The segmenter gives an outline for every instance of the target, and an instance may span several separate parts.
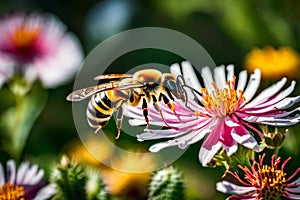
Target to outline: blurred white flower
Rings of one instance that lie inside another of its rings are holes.
[[[26,79],[30,83],[37,79],[40,79],[44,87],[51,88],[59,86],[72,78],[75,74],[83,59],[83,54],[81,46],[77,38],[74,34],[67,32],[66,28],[55,16],[48,14],[41,15],[37,14],[32,14],[17,13],[4,16],[0,19],[0,86],[15,75],[15,74],[20,73],[24,75]]]
[[[0,162],[0,199],[5,199],[16,200],[23,199],[42,200],[50,198],[56,191],[53,184],[46,185],[46,183],[43,179],[44,175],[44,170],[40,169],[35,165],[30,166],[29,162],[22,162],[17,170],[16,163],[12,159],[7,162],[6,174],[5,176],[4,168]]]

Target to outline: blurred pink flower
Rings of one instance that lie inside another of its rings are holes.
[[[80,43],[75,35],[66,31],[66,27],[54,16],[49,14],[40,15],[36,14],[31,14],[27,15],[23,13],[17,13],[4,16],[0,19],[0,86],[17,73],[22,73],[29,82],[31,82],[38,78],[45,87],[53,88],[64,83],[74,76],[81,63],[83,58],[83,54]]]
[[[7,165],[6,172],[7,176],[5,176],[5,172],[3,167],[0,162],[0,199],[9,199],[14,200],[25,199],[40,200],[49,199],[53,195],[54,195],[56,191],[55,187],[51,184],[47,185],[43,179],[44,175],[44,171],[42,169],[38,169],[38,165],[31,165],[27,162],[22,162],[17,170],[16,163],[12,160],[8,160]]]
[[[283,162],[280,169],[279,165],[282,159],[279,156],[276,160],[274,155],[272,156],[271,165],[263,165],[265,154],[259,158],[259,162],[253,160],[252,168],[244,167],[239,165],[239,167],[245,174],[244,179],[240,178],[238,174],[228,171],[228,173],[232,175],[235,183],[228,181],[224,181],[217,183],[217,190],[224,193],[234,194],[226,199],[254,200],[267,199],[280,199],[280,197],[284,197],[290,199],[300,199],[300,177],[295,180],[295,178],[300,172],[300,167],[288,178],[284,168],[288,162],[292,158],[290,157]]]
[[[283,111],[290,107],[300,100],[300,96],[294,97],[286,97],[294,91],[295,81],[292,81],[289,87],[281,91],[288,79],[284,78],[263,91],[253,99],[258,89],[260,83],[261,75],[259,70],[255,70],[251,75],[247,85],[247,71],[240,72],[237,85],[234,73],[234,66],[229,64],[226,68],[228,73],[226,78],[225,67],[221,66],[214,69],[214,79],[209,67],[202,68],[202,76],[205,88],[202,87],[190,63],[188,62],[182,62],[182,73],[179,64],[172,65],[170,69],[174,75],[183,75],[187,85],[195,89],[197,92],[185,87],[188,94],[188,99],[187,106],[180,100],[174,99],[176,115],[163,103],[158,104],[163,112],[164,120],[152,105],[148,107],[150,124],[160,126],[168,127],[168,129],[156,130],[146,129],[146,133],[137,136],[140,141],[146,140],[168,138],[174,138],[165,142],[161,142],[151,146],[149,150],[153,152],[157,152],[166,147],[177,146],[180,148],[185,148],[189,145],[197,142],[201,140],[206,136],[199,153],[199,159],[203,166],[207,166],[213,157],[220,149],[224,149],[229,157],[236,152],[239,144],[256,151],[260,151],[259,145],[250,132],[251,131],[257,134],[262,139],[264,134],[249,123],[255,123],[279,126],[287,126],[295,124],[300,121],[300,115],[293,115],[300,108],[290,111]],[[132,118],[129,122],[132,125],[144,125],[145,121],[140,111],[141,107],[134,107],[126,106],[125,115]]]

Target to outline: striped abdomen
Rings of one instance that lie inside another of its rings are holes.
[[[88,123],[91,127],[96,129],[95,133],[96,132],[103,128],[108,122],[115,110],[121,105],[123,100],[126,100],[127,97],[124,91],[112,90],[108,90],[108,91],[97,93],[91,97],[91,100],[89,101],[86,113],[87,115],[87,119]]]

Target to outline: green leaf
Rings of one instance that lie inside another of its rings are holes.
[[[0,135],[3,143],[2,148],[11,155],[14,159],[18,160],[21,155],[32,127],[43,109],[45,105],[47,98],[47,91],[43,89],[39,83],[36,83],[31,86],[29,90],[26,88],[25,92],[21,88],[23,86],[17,87],[18,83],[15,83],[11,89],[15,98],[15,105],[2,112],[0,116],[0,125],[1,131]],[[13,90],[17,88],[17,90]]]

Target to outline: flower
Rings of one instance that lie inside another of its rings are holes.
[[[16,163],[12,160],[7,161],[6,177],[2,164],[0,164],[0,199],[7,200],[5,199],[16,200],[26,199],[41,200],[47,199],[55,193],[54,185],[47,185],[43,179],[44,175],[44,170],[40,169],[35,165],[30,166],[29,162],[22,162],[16,170]]]
[[[118,196],[127,197],[127,199],[144,199],[147,195],[147,191],[151,176],[151,172],[155,169],[155,158],[147,153],[138,153],[136,154],[127,154],[111,160],[111,168],[106,170],[101,171],[105,185],[107,185],[107,189],[111,195]]]
[[[88,165],[96,167],[104,167],[103,162],[104,162],[110,158],[111,158],[113,152],[113,148],[108,144],[102,140],[99,140],[99,139],[95,137],[99,135],[92,135],[85,139],[85,144],[81,143],[83,142],[78,139],[72,140],[64,147],[66,153],[71,160],[76,163]],[[101,152],[101,154],[98,153],[96,157],[94,156],[95,152]]]
[[[184,148],[201,140],[206,136],[199,153],[199,159],[203,166],[207,166],[213,157],[220,149],[224,149],[229,157],[236,152],[239,144],[256,151],[260,151],[259,145],[250,132],[254,132],[263,140],[264,134],[249,123],[255,123],[279,126],[286,126],[295,124],[300,121],[300,115],[293,114],[300,109],[298,108],[289,112],[284,110],[290,107],[300,100],[300,96],[294,97],[286,97],[294,91],[295,81],[292,81],[290,86],[281,91],[288,79],[284,78],[263,91],[253,99],[260,83],[261,74],[258,69],[250,76],[247,87],[247,70],[240,72],[237,85],[234,73],[234,66],[229,64],[226,68],[228,73],[226,79],[225,72],[225,66],[221,66],[214,69],[214,80],[210,69],[207,67],[202,68],[202,76],[205,88],[202,88],[189,62],[182,62],[183,77],[186,83],[185,89],[188,95],[188,101],[184,102],[178,99],[174,100],[176,114],[171,110],[162,102],[158,105],[162,111],[162,115],[150,104],[148,108],[150,124],[155,125],[168,127],[167,129],[159,130],[146,129],[146,133],[138,135],[139,141],[166,138],[174,138],[168,141],[155,144],[150,147],[149,151],[156,152],[166,147],[177,146],[180,148]],[[125,114],[129,117],[134,118],[128,122],[132,125],[140,125],[145,124],[144,118],[141,114],[140,107],[134,107],[126,106]],[[177,75],[182,75],[179,64],[175,64],[170,67],[171,73]]]
[[[288,178],[284,168],[288,162],[292,158],[290,157],[283,162],[280,169],[279,165],[282,159],[279,157],[275,159],[275,155],[273,155],[271,161],[271,165],[263,165],[265,154],[263,154],[259,159],[259,163],[252,159],[252,168],[244,167],[239,165],[239,167],[245,174],[243,181],[236,172],[234,173],[228,170],[228,173],[232,175],[238,183],[238,184],[233,183],[225,180],[216,184],[217,190],[224,193],[234,194],[227,199],[259,200],[262,199],[271,199],[276,200],[281,198],[279,197],[284,197],[290,199],[300,199],[300,177],[294,181],[291,181],[298,175],[300,171],[300,167]]]
[[[300,56],[296,51],[289,47],[281,47],[277,49],[271,46],[267,46],[261,49],[256,48],[251,51],[246,57],[245,64],[246,68],[250,71],[252,71],[258,67],[262,72],[262,77],[266,79],[270,79],[279,78],[285,76],[293,78],[297,78],[299,74],[300,60]]]
[[[21,72],[30,83],[36,79],[40,79],[44,87],[52,88],[62,84],[69,80],[75,74],[81,63],[83,56],[81,46],[76,36],[72,33],[66,32],[66,28],[55,16],[48,14],[41,15],[37,14],[32,14],[17,13],[4,16],[0,19],[0,86],[15,75]]]

